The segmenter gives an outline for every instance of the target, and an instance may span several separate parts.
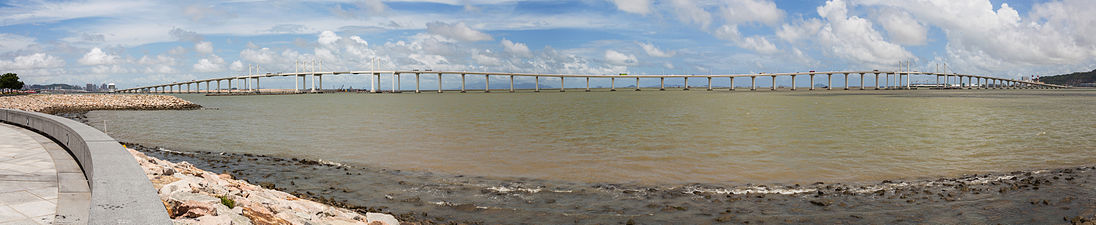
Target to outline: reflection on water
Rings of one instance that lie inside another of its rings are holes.
[[[161,146],[172,149],[235,152],[327,160],[354,165],[468,175],[536,178],[567,181],[665,183],[801,183],[817,181],[858,181],[951,175],[1032,168],[1053,168],[1096,163],[1096,111],[1096,90],[802,91],[795,92],[701,91],[595,92],[395,94],[340,94],[214,97],[181,94],[183,98],[205,106],[207,110],[185,111],[98,111],[87,114],[91,124],[102,128],[105,119],[107,132],[119,140]]]

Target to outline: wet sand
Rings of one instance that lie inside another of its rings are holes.
[[[150,156],[175,162],[187,161],[204,170],[227,173],[240,179],[322,202],[362,212],[383,212],[392,214],[402,221],[426,224],[458,223],[510,224],[614,223],[631,224],[790,223],[828,223],[886,224],[921,223],[946,224],[1037,224],[1083,222],[1096,218],[1096,166],[968,175],[957,177],[897,180],[888,180],[872,183],[754,184],[704,184],[650,185],[607,183],[580,183],[527,179],[493,178],[355,167],[306,159],[282,158],[259,155],[210,152],[181,152],[130,143],[126,144]]]

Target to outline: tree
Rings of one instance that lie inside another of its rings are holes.
[[[17,74],[13,73],[4,73],[0,78],[0,89],[11,89],[16,90],[24,88],[24,83],[19,80]]]

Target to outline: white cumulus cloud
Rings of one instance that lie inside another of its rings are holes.
[[[513,42],[504,38],[501,42],[502,46],[503,46],[505,51],[512,54],[523,57],[527,57],[532,56],[532,54],[528,47],[523,43]]]
[[[729,0],[721,7],[720,12],[727,24],[739,24],[751,22],[758,22],[769,25],[775,25],[780,23],[784,19],[785,12],[777,7],[774,2],[767,0]]]
[[[673,51],[664,51],[658,48],[652,44],[650,43],[636,42],[636,44],[640,45],[642,49],[646,52],[647,55],[654,57],[671,57],[673,56],[677,53]]]
[[[0,60],[0,68],[7,70],[17,70],[40,69],[46,69],[63,67],[66,63],[59,58],[43,53],[33,53],[35,54],[17,56],[11,60]]]
[[[224,67],[225,60],[217,55],[211,55],[210,57],[206,58],[199,59],[198,62],[193,65],[193,69],[197,72],[218,72],[223,71]]]
[[[925,44],[927,37],[927,28],[904,11],[886,11],[879,16],[878,20],[883,27],[888,32],[890,39],[899,44],[908,45],[921,45]]]
[[[437,22],[426,23],[427,31],[433,34],[440,35],[447,38],[451,38],[456,40],[469,42],[493,40],[491,36],[485,33],[472,29],[463,22],[459,22],[450,24],[445,22],[435,21]]]
[[[78,60],[78,62],[84,65],[97,65],[112,64],[116,62],[119,58],[118,56],[109,54],[102,51],[100,48],[96,47],[87,52],[83,57]]]
[[[638,14],[643,15],[649,14],[651,11],[651,0],[611,0],[616,5],[618,9],[625,12]]]
[[[201,41],[195,44],[195,48],[196,52],[206,54],[212,54],[213,52],[213,47],[211,42],[205,41]]]
[[[605,50],[605,60],[611,64],[618,65],[634,65],[638,64],[636,56],[631,54],[626,54],[613,50]]]

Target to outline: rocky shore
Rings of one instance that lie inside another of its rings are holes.
[[[35,95],[6,96],[0,97],[0,108],[8,108],[52,114],[82,112],[94,110],[168,110],[197,109],[201,106],[173,96],[163,95],[141,95],[119,94],[37,94]]]
[[[361,212],[386,212],[406,223],[433,224],[521,224],[532,223],[555,224],[678,224],[746,223],[899,224],[923,223],[938,224],[1091,224],[1096,217],[1096,166],[1086,166],[966,175],[953,177],[919,178],[860,183],[758,184],[661,184],[577,183],[521,178],[495,178],[357,167],[320,160],[275,157],[251,154],[199,151],[178,151],[126,143],[137,151],[169,161],[187,161],[199,168],[211,171],[222,171],[235,177],[316,201]]]
[[[175,163],[151,157],[131,149],[127,149],[137,160],[156,189],[175,224],[341,224],[395,225],[400,224],[393,216],[381,213],[367,213],[363,215],[356,212],[300,198],[284,192],[268,189],[239,180],[233,179],[231,175],[213,173],[199,169],[186,162]]]

